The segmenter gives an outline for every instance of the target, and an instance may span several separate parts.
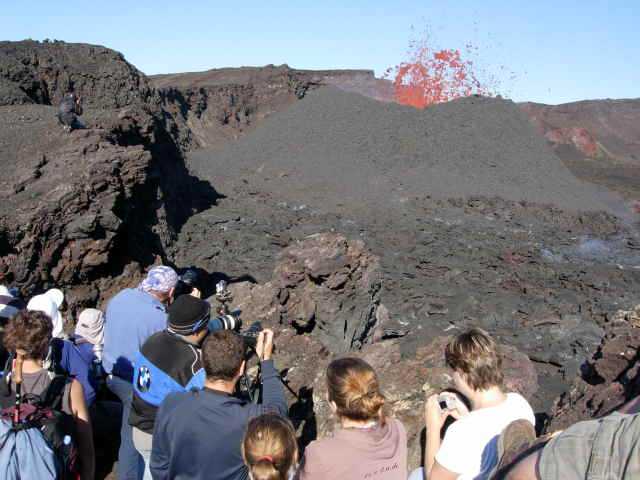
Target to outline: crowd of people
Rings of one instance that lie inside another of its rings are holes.
[[[68,335],[63,317],[64,293],[54,288],[23,302],[15,292],[0,285],[0,321],[2,337],[1,359],[5,367],[0,385],[0,477],[5,478],[95,478],[94,430],[96,406],[106,396],[117,400],[120,441],[116,471],[118,479],[306,480],[337,479],[369,480],[528,479],[640,479],[640,398],[633,399],[611,415],[577,424],[560,433],[536,438],[534,412],[525,397],[505,390],[499,346],[487,332],[473,328],[452,338],[442,353],[452,377],[452,389],[427,396],[424,407],[426,436],[422,467],[409,473],[407,463],[407,433],[401,421],[388,413],[384,390],[374,369],[365,360],[352,356],[335,358],[326,369],[327,400],[337,424],[331,436],[314,440],[302,451],[289,415],[284,386],[274,362],[274,331],[264,328],[252,342],[234,330],[223,330],[197,288],[176,296],[179,276],[171,267],[153,267],[138,286],[122,290],[107,302],[105,311],[86,309],[79,314],[73,333]],[[248,378],[247,363],[252,356],[257,359],[259,373]],[[30,450],[16,446],[29,433]],[[49,466],[44,454],[51,454],[58,459]],[[32,435],[45,437],[45,443]]]

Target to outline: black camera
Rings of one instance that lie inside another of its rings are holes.
[[[261,322],[256,321],[247,329],[243,331],[239,331],[239,335],[243,338],[246,348],[251,352],[255,350],[257,344],[257,340],[259,336],[263,329]]]

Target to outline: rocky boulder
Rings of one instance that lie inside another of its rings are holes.
[[[634,397],[640,394],[640,304],[630,310],[621,310],[612,316],[605,335],[597,351],[588,362],[583,365],[582,372],[574,381],[569,391],[558,398],[551,412],[547,430],[552,431],[565,428],[576,422],[599,417],[612,412]]]
[[[0,143],[11,147],[0,153],[0,160],[4,173],[2,181],[5,193],[0,211],[0,255],[5,278],[23,289],[24,294],[29,295],[40,289],[54,286],[65,287],[91,283],[101,277],[119,274],[128,262],[134,260],[147,264],[153,260],[153,256],[162,252],[162,245],[170,236],[168,224],[159,220],[163,207],[157,200],[158,186],[152,179],[152,154],[142,146],[121,146],[114,141],[113,133],[102,129],[78,130],[65,135],[56,123],[53,108],[39,105],[0,107]],[[94,301],[98,298],[94,289],[84,301]],[[75,303],[71,294],[70,303]]]
[[[268,325],[282,324],[293,327],[298,333],[310,333],[332,352],[343,352],[360,348],[364,344],[371,343],[380,315],[375,315],[379,309],[380,276],[378,259],[365,249],[364,242],[350,240],[339,234],[325,233],[311,236],[285,249],[270,281],[262,285],[244,283],[232,285],[233,296],[238,300],[234,306],[242,311],[243,317],[262,321]]]

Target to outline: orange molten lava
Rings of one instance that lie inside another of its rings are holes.
[[[488,87],[483,85],[474,72],[474,63],[468,59],[463,59],[460,51],[456,49],[443,49],[436,52],[424,42],[412,43],[409,50],[410,60],[387,70],[385,77],[393,79],[395,98],[397,102],[419,108],[424,108],[433,104],[447,102],[457,98],[473,95],[493,95]],[[466,51],[473,49],[469,44]]]

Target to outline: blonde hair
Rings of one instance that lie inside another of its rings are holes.
[[[250,420],[241,447],[243,459],[248,468],[253,480],[285,480],[289,479],[289,473],[298,461],[298,448],[293,427],[287,419],[275,414],[265,414]]]
[[[368,421],[374,419],[384,422],[383,407],[385,403],[385,398],[380,391],[377,375],[371,366],[366,362],[358,358],[348,357],[332,361],[327,369],[327,381],[329,400],[335,403],[338,415],[354,421]]]

